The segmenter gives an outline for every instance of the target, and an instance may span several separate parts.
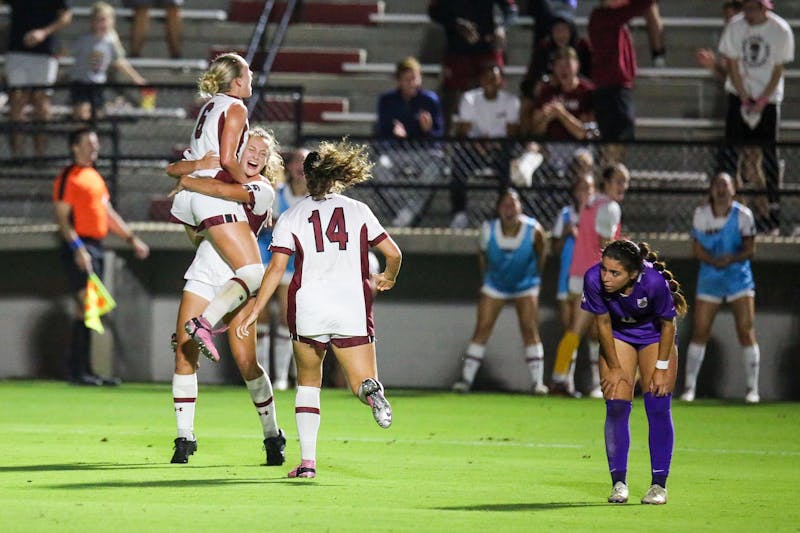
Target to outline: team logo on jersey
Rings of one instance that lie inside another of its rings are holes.
[[[637,298],[637,305],[639,308],[643,308],[647,307],[648,303],[648,301],[647,297],[642,297],[644,298]]]
[[[761,67],[766,63],[770,56],[770,46],[761,35],[752,35],[745,38],[742,43],[743,61],[747,67]]]

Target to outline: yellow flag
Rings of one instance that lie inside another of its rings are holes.
[[[104,329],[100,317],[114,309],[116,307],[116,303],[100,279],[96,274],[92,273],[88,277],[86,289],[86,294],[84,302],[84,319],[86,327],[94,330],[100,333],[104,333]]]

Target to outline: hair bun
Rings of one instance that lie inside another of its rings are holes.
[[[315,151],[310,151],[306,157],[303,163],[303,167],[304,173],[309,174],[313,171],[315,166],[321,158],[319,152]]]

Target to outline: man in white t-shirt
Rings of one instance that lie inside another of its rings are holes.
[[[777,140],[779,108],[784,92],[784,66],[794,60],[794,38],[789,24],[771,11],[773,5],[771,0],[744,0],[743,13],[734,17],[725,28],[719,44],[719,52],[726,59],[728,75],[725,86],[728,97],[728,107],[726,119],[726,140],[737,143],[746,142],[773,143]],[[751,148],[743,150],[743,178],[760,189],[766,185],[767,199],[756,199],[757,223],[760,230],[769,232],[778,230],[779,186],[779,174],[777,154],[774,144],[764,148],[762,164],[758,166],[759,150]],[[732,175],[736,175],[738,159],[735,147],[727,147],[721,155],[720,167]]]
[[[501,88],[504,84],[504,75],[501,67],[496,64],[488,64],[481,70],[480,87],[466,92],[461,97],[455,131],[457,137],[482,138],[503,138],[514,135],[518,132],[520,105],[519,98]],[[486,169],[499,180],[500,189],[509,185],[509,159],[505,143],[481,143],[468,146],[471,157],[469,162],[455,161],[453,179],[451,186],[451,200],[453,216],[451,227],[458,229],[467,227],[469,223],[466,211],[466,182],[470,174],[479,173]],[[468,166],[474,168],[462,168]]]

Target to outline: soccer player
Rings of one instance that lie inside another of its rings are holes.
[[[645,243],[636,244],[627,240],[616,240],[603,249],[601,261],[586,271],[581,308],[595,316],[603,352],[600,364],[601,385],[606,404],[605,438],[607,458],[613,486],[608,503],[627,503],[628,489],[626,481],[628,453],[630,445],[630,417],[635,380],[638,370],[649,426],[649,442],[652,477],[651,486],[640,502],[644,504],[665,504],[667,500],[666,481],[668,477],[674,443],[674,431],[671,413],[671,399],[677,373],[676,316],[685,314],[687,306],[677,281]]]
[[[175,370],[172,383],[177,426],[172,463],[187,463],[189,458],[197,449],[197,441],[194,434],[195,403],[198,395],[197,372],[199,354],[198,349],[183,326],[189,318],[200,312],[224,287],[233,274],[229,265],[223,260],[209,240],[198,237],[200,241],[193,261],[185,275],[186,280],[179,309],[176,329]],[[271,182],[280,170],[281,160],[276,142],[272,134],[259,127],[249,131],[249,138],[243,150],[242,163],[249,181],[245,184],[229,183],[214,179],[194,178],[182,174],[205,168],[214,168],[219,163],[212,153],[196,161],[182,161],[169,165],[167,170],[170,175],[180,176],[179,187],[202,194],[242,203],[252,231],[257,233],[269,215],[275,195]],[[257,362],[255,337],[240,339],[230,329],[228,335],[231,351],[257,411],[263,430],[267,466],[280,465],[284,462],[285,437],[277,424],[272,387],[268,374]],[[253,305],[253,299],[248,299],[228,321],[231,328],[235,328]]]
[[[371,167],[365,148],[344,141],[335,144],[324,142],[306,157],[304,166],[309,196],[282,215],[274,228],[271,250],[273,255],[267,268],[253,309],[236,331],[242,337],[247,336],[260,311],[272,296],[278,285],[291,255],[295,255],[295,273],[289,289],[289,322],[297,368],[296,419],[302,462],[287,476],[309,478],[316,477],[316,443],[320,420],[320,389],[322,381],[322,365],[326,350],[330,346],[344,371],[353,393],[372,408],[373,417],[381,427],[388,428],[392,421],[392,411],[378,379],[367,248],[374,246],[386,257],[386,269],[373,277],[379,292],[393,288],[400,268],[402,253],[366,205],[339,194],[344,188],[369,179]]]
[[[578,296],[582,294],[584,275],[588,268],[599,261],[601,251],[607,244],[621,235],[621,204],[630,180],[628,169],[620,162],[604,169],[601,175],[601,184],[602,192],[593,196],[579,214],[578,229],[569,273],[568,288],[569,295],[573,295],[574,306],[572,320],[559,343],[552,377],[553,385],[550,391],[575,397],[574,383],[572,381],[573,369],[580,340],[590,326],[590,315],[580,308]],[[599,382],[598,362],[599,358],[599,344],[592,338],[589,343],[589,352],[593,376],[592,397],[599,397],[596,386]]]
[[[174,196],[171,211],[172,216],[189,228],[201,232],[212,243],[224,260],[233,269],[234,274],[199,315],[188,320],[185,327],[203,355],[216,363],[220,358],[214,345],[212,331],[224,316],[244,303],[258,285],[264,270],[255,236],[249,226],[247,216],[241,203],[196,193],[186,189]],[[222,181],[244,183],[248,181],[244,167],[239,161],[240,148],[245,144],[248,127],[247,110],[241,99],[251,96],[252,73],[246,61],[236,54],[229,53],[218,56],[199,80],[198,85],[201,95],[210,97],[199,112],[186,159],[198,159],[209,152],[218,153],[221,168],[199,170],[192,173],[194,177],[213,177]]]
[[[288,305],[288,288],[294,273],[294,261],[291,257],[277,291],[278,293],[280,316],[275,338],[273,365],[274,386],[276,390],[286,390],[288,386],[288,379],[292,356],[291,336],[289,331],[287,319]],[[303,162],[309,151],[303,147],[291,153],[285,162],[285,181],[278,186],[272,213],[273,219],[277,219],[280,215],[306,197],[308,193],[305,176],[303,172]],[[269,367],[270,345],[270,306],[265,306],[257,323],[258,352],[265,366]],[[272,257],[269,247],[272,240],[272,230],[266,228],[257,236],[263,265],[267,265]]]
[[[534,218],[523,215],[518,193],[511,189],[507,189],[499,195],[496,205],[497,218],[484,222],[481,231],[479,260],[484,279],[478,306],[477,320],[471,340],[464,355],[461,380],[454,384],[453,391],[468,392],[485,355],[487,341],[490,337],[497,318],[506,302],[510,300],[514,303],[525,348],[524,357],[530,370],[533,394],[547,394],[548,390],[543,383],[543,362],[544,352],[538,329],[538,295],[541,282],[540,274],[544,267],[546,242],[544,230]]]
[[[700,261],[693,324],[693,332],[687,355],[685,388],[680,400],[694,401],[697,377],[704,358],[707,344],[715,317],[722,303],[727,301],[734,315],[737,336],[742,347],[745,369],[747,390],[745,400],[748,404],[760,402],[758,383],[760,360],[760,350],[756,338],[754,322],[754,303],[755,287],[750,261],[754,254],[756,228],[753,214],[747,207],[733,200],[735,193],[732,177],[726,173],[719,173],[711,180],[708,202],[695,210],[692,234],[692,246],[695,257]]]

